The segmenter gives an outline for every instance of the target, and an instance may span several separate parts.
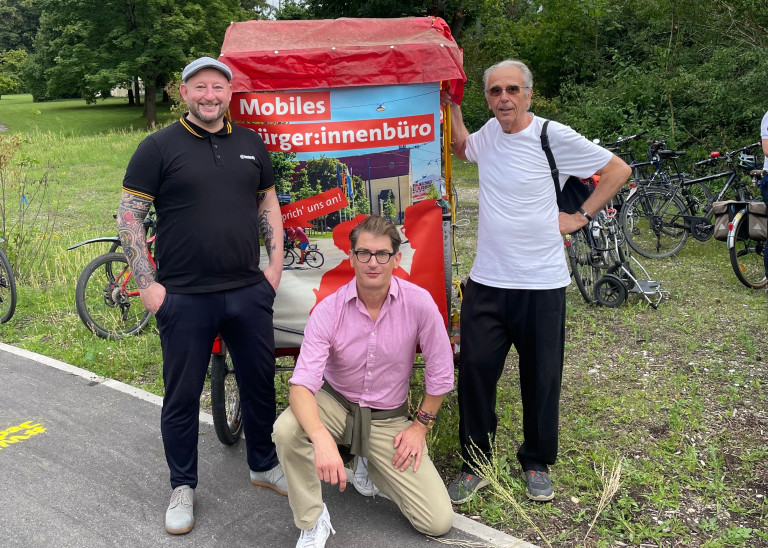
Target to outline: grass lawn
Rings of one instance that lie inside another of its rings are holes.
[[[521,412],[515,353],[511,352],[498,392],[499,425],[494,473],[499,487],[484,491],[457,511],[541,546],[644,546],[749,547],[768,546],[768,383],[767,300],[764,293],[745,289],[734,277],[723,242],[689,242],[677,257],[642,261],[652,278],[660,280],[666,295],[657,311],[635,297],[618,308],[588,306],[573,285],[567,292],[567,340],[561,412],[560,457],[552,472],[557,496],[552,504],[528,503],[514,456],[521,439]],[[96,128],[116,125],[85,119],[102,107],[71,104],[85,127],[68,129],[75,137],[52,128],[24,132],[23,150],[36,174],[48,169],[56,229],[46,258],[19,281],[19,302],[14,319],[0,327],[1,341],[44,354],[161,395],[162,389],[160,347],[154,328],[139,336],[117,341],[99,340],[81,324],[74,307],[74,285],[81,270],[95,256],[106,251],[106,244],[66,251],[67,246],[85,238],[115,233],[113,218],[125,166],[145,132],[104,132]],[[477,220],[477,173],[475,167],[456,160],[453,171],[459,197],[457,216],[462,222],[457,234],[458,279],[467,277],[474,255]],[[431,453],[447,482],[459,468],[456,400],[454,392],[448,396],[429,441]],[[39,107],[28,103],[9,117],[5,108],[19,95],[0,99],[0,123],[25,124],[21,110]],[[275,376],[280,407],[286,405],[287,373]],[[420,398],[421,371],[414,373],[413,400]],[[621,467],[612,490],[606,490],[607,476]],[[106,107],[110,117],[127,106]],[[8,212],[13,210],[9,185]]]
[[[128,98],[112,98],[100,99],[94,104],[88,104],[82,99],[74,99],[33,103],[31,95],[20,94],[16,95],[3,95],[0,99],[0,124],[6,126],[9,133],[49,132],[62,136],[77,136],[107,133],[113,131],[132,131],[146,128],[146,121],[143,116],[143,106],[128,106]],[[175,118],[175,114],[171,113],[167,104],[158,102],[158,122],[161,126],[166,122]]]

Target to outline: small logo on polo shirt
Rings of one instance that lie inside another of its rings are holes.
[[[241,159],[254,160],[255,162],[255,156],[249,155],[245,155],[241,154],[240,157]]]

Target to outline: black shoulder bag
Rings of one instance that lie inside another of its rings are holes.
[[[580,178],[571,175],[566,181],[561,191],[559,179],[559,173],[549,143],[547,132],[549,120],[546,120],[543,125],[541,136],[541,145],[546,155],[550,168],[556,192],[558,206],[561,211],[571,214],[581,210],[582,205],[589,197],[591,193],[591,188],[582,182]]]

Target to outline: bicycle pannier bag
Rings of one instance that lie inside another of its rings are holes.
[[[742,202],[731,200],[713,203],[714,225],[714,238],[719,241],[726,241],[729,230],[728,225],[738,211],[745,206]]]
[[[748,207],[748,222],[749,238],[760,241],[764,241],[768,239],[768,217],[766,213],[766,204],[763,202],[749,202]]]

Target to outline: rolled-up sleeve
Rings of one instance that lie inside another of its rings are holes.
[[[428,394],[436,396],[445,394],[451,391],[454,385],[454,369],[453,352],[443,318],[431,297],[426,292],[421,300],[421,320],[419,324],[418,340],[425,362],[425,387]]]

